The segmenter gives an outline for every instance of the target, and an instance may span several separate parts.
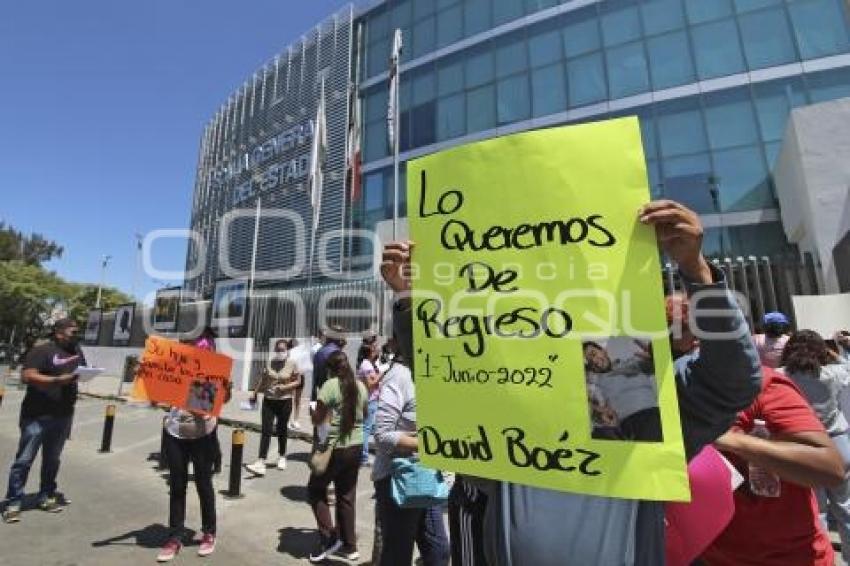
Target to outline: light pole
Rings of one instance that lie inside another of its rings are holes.
[[[139,233],[135,233],[136,245],[135,263],[132,287],[132,297],[134,303],[139,302],[136,295],[141,265],[141,259],[143,243],[143,236]]]
[[[112,255],[104,255],[102,260],[101,267],[101,274],[100,281],[98,286],[96,302],[95,308],[100,308],[101,304],[102,289],[104,284],[106,267],[111,259]]]

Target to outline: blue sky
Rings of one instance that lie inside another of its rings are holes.
[[[101,256],[112,255],[105,282],[129,293],[134,286],[135,233],[161,228],[187,228],[200,136],[205,123],[229,94],[264,63],[314,25],[347,3],[343,0],[247,0],[154,0],[132,1],[100,0],[32,0],[4,3],[0,9],[0,219],[27,232],[39,232],[65,246],[63,257],[47,265],[69,280],[96,283],[100,277]],[[185,262],[185,241],[172,240],[153,247],[153,258],[158,269],[182,270]],[[141,273],[135,288],[139,297],[162,284]]]

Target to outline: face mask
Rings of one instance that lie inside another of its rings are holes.
[[[76,349],[80,341],[80,336],[75,334],[68,337],[64,337],[58,340],[59,345],[67,350],[72,351]]]

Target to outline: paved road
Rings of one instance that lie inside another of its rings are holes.
[[[161,410],[119,404],[111,454],[99,454],[105,402],[85,397],[78,402],[72,438],[65,447],[59,478],[60,488],[73,502],[64,512],[56,515],[26,509],[19,524],[0,524],[0,565],[32,566],[109,565],[154,563],[158,547],[164,541],[168,501],[167,476],[156,471],[148,457],[159,450]],[[290,464],[285,472],[271,468],[264,479],[249,479],[243,474],[243,499],[230,501],[217,496],[219,542],[215,554],[206,559],[195,556],[195,548],[185,547],[174,563],[180,564],[232,565],[303,564],[316,539],[315,523],[306,498],[307,467],[305,463],[309,446],[303,441],[289,440]],[[13,387],[7,389],[0,413],[0,489],[5,490],[8,471],[18,440],[17,420],[23,392]],[[369,564],[373,534],[373,491],[367,473],[360,474],[357,504],[357,530],[362,564]],[[216,491],[226,489],[229,472],[231,430],[225,427],[219,430],[225,462],[222,474],[216,477]],[[187,527],[199,529],[199,508],[194,489],[190,486],[187,501]],[[251,461],[257,454],[258,434],[246,434],[246,461]],[[39,464],[37,460],[30,475],[28,494],[37,489]],[[327,564],[345,565],[347,561],[333,560]],[[271,456],[276,456],[274,440]]]

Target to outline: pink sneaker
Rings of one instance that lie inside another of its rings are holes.
[[[215,535],[209,534],[203,534],[198,551],[198,555],[203,557],[211,555],[214,551],[216,542]]]
[[[176,538],[170,538],[161,549],[157,557],[157,562],[167,562],[172,560],[180,550],[182,546],[181,542]]]

